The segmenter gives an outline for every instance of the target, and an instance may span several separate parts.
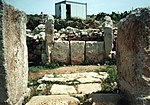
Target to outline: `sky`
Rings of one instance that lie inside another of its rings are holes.
[[[87,3],[87,9],[88,15],[97,14],[101,12],[109,13],[114,12],[119,12],[129,11],[138,7],[146,7],[150,6],[150,0],[68,0],[71,1],[79,2],[83,3]],[[55,3],[62,1],[64,0],[3,0],[9,4],[13,5],[14,7],[26,12],[28,14],[40,14],[42,12],[46,14],[53,15],[55,14]]]

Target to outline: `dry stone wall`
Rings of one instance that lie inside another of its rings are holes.
[[[4,3],[3,0],[0,0],[0,105],[21,105],[27,90],[28,72],[28,63],[27,58],[28,58],[27,54],[26,39],[25,32],[26,34],[26,25],[27,19],[25,13],[15,9],[11,6]]]
[[[26,35],[26,37],[27,41],[26,39],[28,50],[28,58],[29,66],[34,66],[32,65],[36,66],[42,63],[42,54],[45,54],[46,52],[45,43],[46,43],[44,39],[39,37],[37,38],[38,37],[34,38],[36,37],[31,35]],[[43,61],[46,61],[44,59],[45,55],[43,58]]]
[[[145,8],[141,9],[138,9],[134,11],[126,18],[121,22],[118,28],[117,47],[117,63],[119,78],[120,89],[122,93],[126,95],[131,103],[131,105],[149,105],[150,103],[150,7],[149,9]]]

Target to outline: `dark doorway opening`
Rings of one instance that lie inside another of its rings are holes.
[[[69,19],[71,18],[71,5],[70,4],[66,4],[66,18]]]

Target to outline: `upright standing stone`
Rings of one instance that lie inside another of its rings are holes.
[[[69,59],[70,61],[69,52],[69,42],[67,41],[55,41],[53,48],[52,47],[51,58],[53,63],[57,63],[70,64]]]
[[[86,41],[86,59],[87,61],[91,61],[91,62],[96,64],[97,63],[102,62],[104,58],[104,51],[105,53],[104,48],[104,42],[90,41]]]
[[[104,45],[106,56],[106,57],[110,56],[111,51],[113,46],[112,47],[113,43],[113,23],[111,19],[111,17],[107,16],[105,16],[104,20],[105,18],[105,22],[103,23],[104,37],[104,41],[105,45]]]
[[[81,64],[84,60],[84,53],[85,45],[85,41],[70,41],[71,51],[71,64],[74,65]]]
[[[15,9],[11,6],[4,3],[3,0],[0,0],[0,105],[22,105],[22,102],[24,98],[25,94],[27,90],[28,74],[28,63],[27,59],[28,59],[27,53],[26,38],[26,23],[27,21],[25,13],[17,10]]]
[[[128,98],[131,103],[131,105],[149,105],[150,97],[150,9],[144,8],[142,9],[138,9],[136,10],[125,19],[121,22],[118,28],[117,47],[117,63],[119,78],[120,89],[122,93],[124,93]]]
[[[46,44],[47,52],[48,62],[51,63],[51,51],[53,46],[54,40],[53,35],[54,37],[54,19],[52,15],[51,17],[49,17],[45,25],[45,30],[46,40]]]

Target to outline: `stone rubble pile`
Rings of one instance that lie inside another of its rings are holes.
[[[68,26],[65,30],[64,28],[58,31],[57,33],[57,30],[54,34],[54,40],[65,41],[71,40],[82,41],[103,41],[104,39],[103,33],[98,29],[91,29],[93,28],[85,29],[79,29]]]

